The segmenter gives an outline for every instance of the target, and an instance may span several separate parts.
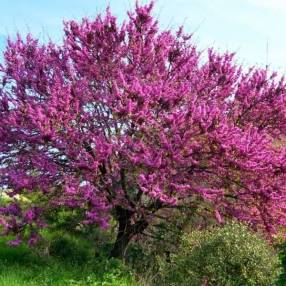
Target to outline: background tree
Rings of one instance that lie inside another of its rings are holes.
[[[2,187],[11,189],[8,193],[15,201],[1,208],[1,220],[5,233],[16,233],[17,237],[10,244],[17,244],[22,241],[24,232],[31,231],[29,243],[33,244],[38,240],[37,229],[45,226],[45,214],[55,208],[62,206],[83,210],[84,216],[83,223],[108,227],[110,215],[114,216],[118,223],[118,234],[111,256],[122,257],[130,240],[136,235],[142,233],[163,208],[195,208],[199,205],[206,204],[209,212],[221,223],[227,217],[233,217],[274,234],[276,226],[285,225],[285,149],[282,145],[286,129],[285,106],[285,81],[262,69],[251,69],[245,73],[233,60],[233,54],[227,53],[220,55],[209,49],[204,60],[189,36],[180,29],[175,34],[168,30],[159,30],[157,21],[151,16],[152,4],[145,6],[136,6],[134,13],[129,13],[129,20],[118,27],[115,17],[108,10],[104,16],[99,15],[93,20],[83,19],[81,23],[70,21],[66,23],[63,44],[41,44],[29,35],[23,40],[20,36],[14,41],[10,40],[4,55],[4,63],[1,67],[0,122],[0,182]],[[35,194],[42,199],[24,208],[17,202],[18,194]]]

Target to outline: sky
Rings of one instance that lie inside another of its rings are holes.
[[[221,52],[228,50],[236,52],[237,63],[249,66],[255,65],[266,66],[284,73],[286,72],[286,38],[284,33],[286,25],[286,0],[178,0],[174,1],[168,0],[156,0],[153,14],[159,21],[161,29],[168,28],[175,30],[178,26],[183,25],[186,31],[194,34],[193,39],[202,50],[212,46]],[[62,20],[79,19],[85,16],[92,18],[99,13],[104,11],[108,4],[113,12],[121,22],[126,18],[126,11],[133,8],[136,0],[45,0],[13,0],[5,1],[1,0],[0,33],[0,50],[4,49],[7,36],[13,37],[18,31],[22,34],[30,33],[41,40],[46,42],[49,38],[60,44],[62,37]],[[149,2],[143,0],[138,2],[143,4]]]

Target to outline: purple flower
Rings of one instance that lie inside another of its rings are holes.
[[[15,247],[20,245],[22,242],[22,240],[20,239],[13,239],[15,240],[11,240],[7,242],[7,246],[8,245],[12,247]]]
[[[31,229],[44,227],[42,221],[47,213],[62,207],[78,210],[85,214],[84,222],[107,227],[111,215],[118,219],[125,214],[129,223],[140,233],[161,208],[193,208],[195,204],[208,204],[211,215],[223,223],[223,217],[234,217],[273,234],[275,230],[286,226],[286,150],[285,146],[286,126],[286,81],[267,69],[255,68],[248,71],[237,65],[233,53],[218,53],[209,48],[202,61],[200,51],[190,37],[181,29],[176,33],[160,29],[156,20],[152,16],[153,3],[143,6],[137,4],[133,13],[129,13],[126,24],[120,25],[110,11],[92,20],[66,22],[64,28],[65,33],[63,45],[41,44],[30,35],[24,39],[19,35],[14,41],[9,40],[0,74],[5,80],[0,82],[0,187],[11,190],[7,193],[14,202],[0,207],[1,220],[7,234],[20,234]],[[29,244],[33,244],[38,239],[32,234]],[[17,201],[24,201],[23,209]],[[14,240],[10,244],[17,244],[20,240]],[[146,222],[139,227],[140,219]]]

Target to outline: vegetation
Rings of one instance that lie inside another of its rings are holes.
[[[280,286],[285,285],[284,274],[280,275],[280,281],[277,280],[281,271],[280,264],[276,250],[269,246],[263,238],[251,232],[244,225],[231,223],[223,227],[211,227],[207,230],[197,230],[183,235],[177,252],[170,253],[170,257],[166,256],[165,249],[160,246],[145,247],[140,243],[133,242],[128,251],[125,263],[123,261],[108,257],[108,248],[112,246],[110,241],[98,242],[94,247],[90,242],[79,236],[65,234],[64,238],[60,233],[45,233],[49,247],[47,252],[42,252],[43,248],[29,248],[24,245],[11,248],[6,245],[8,239],[1,239],[0,244],[0,286],[36,285],[59,286],[66,285],[83,286],[87,285],[94,286],[124,286],[187,285],[201,286],[203,281],[208,281],[208,285],[226,285],[230,286],[247,285],[269,286],[274,285]],[[284,246],[280,246],[282,250],[286,251]]]
[[[175,33],[168,30],[160,30],[157,22],[152,16],[153,3],[145,6],[136,5],[135,11],[129,14],[126,24],[119,25],[109,10],[92,20],[84,19],[80,22],[72,21],[65,23],[65,36],[61,45],[41,44],[29,34],[25,39],[19,35],[15,41],[9,41],[0,70],[0,186],[5,189],[13,201],[0,207],[0,223],[7,235],[16,235],[10,244],[17,245],[24,241],[33,246],[41,239],[40,234],[56,211],[64,207],[76,212],[75,225],[97,225],[109,229],[115,220],[117,227],[112,230],[117,233],[110,256],[124,258],[130,241],[144,234],[164,210],[188,208],[194,211],[203,208],[220,222],[232,218],[249,223],[254,228],[263,230],[272,235],[286,224],[285,204],[286,150],[283,144],[286,130],[286,82],[267,70],[254,68],[247,71],[235,63],[234,55],[229,53],[219,54],[210,48],[204,60],[191,38],[180,29]],[[18,201],[22,196],[27,199],[25,204]]]
[[[68,285],[81,286],[133,286],[137,285],[132,277],[132,272],[121,261],[114,259],[108,259],[104,256],[95,258],[92,254],[93,249],[89,247],[88,260],[86,254],[87,249],[74,242],[74,238],[68,236],[64,239],[59,238],[52,247],[53,250],[58,249],[55,257],[52,252],[49,256],[40,256],[30,249],[25,246],[18,246],[14,248],[8,247],[3,239],[0,244],[0,286],[26,286],[30,285],[41,286],[64,286]]]
[[[211,286],[224,285],[233,286],[240,285],[251,286],[255,285],[266,286],[276,285],[280,272],[281,263],[273,248],[271,248],[263,238],[249,231],[246,226],[232,222],[223,227],[217,227],[213,229],[202,230],[198,230],[184,236],[181,246],[177,254],[172,255],[172,263],[166,267],[167,281],[166,285],[181,285],[200,286],[204,282]]]
[[[0,203],[0,229],[3,239],[0,243],[0,286],[26,285],[121,286],[128,285],[257,286],[285,285],[285,270],[280,277],[280,260],[285,268],[285,239],[276,250],[272,243],[278,233],[284,232],[286,224],[286,146],[286,80],[265,69],[253,68],[248,71],[237,65],[231,53],[219,54],[210,48],[205,58],[181,27],[176,33],[166,30],[160,30],[157,21],[152,16],[153,3],[145,6],[137,5],[125,24],[119,25],[109,10],[92,20],[70,21],[65,23],[65,36],[61,45],[41,44],[29,34],[25,39],[19,35],[15,41],[9,40],[0,71],[0,186],[3,190]]]

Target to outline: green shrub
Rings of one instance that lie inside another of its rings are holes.
[[[246,226],[234,222],[222,227],[218,227],[211,230],[196,231],[183,237],[182,243],[177,254],[172,256],[172,263],[168,265],[163,264],[162,268],[165,274],[165,283],[168,285],[182,285],[199,286],[207,280],[209,286],[240,286],[252,286],[256,285],[261,286],[268,286],[275,285],[280,273],[280,264],[279,259],[274,250],[262,237],[248,230]]]
[[[68,260],[71,262],[84,263],[90,258],[91,254],[90,247],[84,243],[84,241],[77,239],[68,235],[64,235],[60,236],[56,236],[51,240],[49,248],[49,253],[54,257],[60,258],[61,259]]]
[[[84,216],[80,210],[71,210],[67,208],[61,207],[62,208],[58,208],[51,210],[49,210],[46,214],[46,219],[49,224],[50,228],[51,229],[55,231],[59,230],[64,231],[67,233],[81,233],[82,231],[83,226],[80,222],[84,219]]]

